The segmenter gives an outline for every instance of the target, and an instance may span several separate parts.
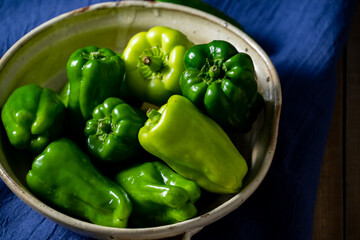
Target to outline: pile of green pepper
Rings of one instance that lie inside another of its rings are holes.
[[[256,75],[251,57],[245,53],[241,53],[229,42],[217,40],[206,44],[195,45],[180,31],[163,26],[158,26],[132,36],[121,55],[110,49],[86,46],[73,52],[66,66],[68,80],[60,93],[34,84],[22,86],[14,91],[3,106],[0,116],[10,142],[15,148],[33,153],[33,164],[26,177],[28,188],[40,199],[60,210],[99,225],[114,227],[140,226],[145,227],[175,223],[194,217],[198,214],[197,203],[202,191],[212,194],[234,194],[241,190],[249,167],[227,134],[227,130],[243,132],[249,131],[263,107],[263,99],[257,88]],[[138,106],[138,102],[146,102],[151,108]],[[106,172],[109,168],[117,171]]]

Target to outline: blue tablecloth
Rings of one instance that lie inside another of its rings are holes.
[[[334,1],[292,0],[274,0],[268,1],[250,0],[205,0],[237,20],[252,37],[258,42],[271,58],[278,72],[282,84],[283,103],[277,150],[269,173],[260,187],[248,200],[235,211],[217,222],[205,228],[193,237],[194,240],[213,239],[230,239],[259,240],[270,239],[302,240],[311,239],[312,233],[313,215],[319,175],[323,154],[333,110],[336,88],[336,64],[345,46],[355,1],[338,0]],[[58,15],[73,9],[104,1],[62,0],[55,1],[39,0],[1,0],[0,5],[0,57],[4,54],[19,38],[38,25]],[[46,219],[31,209],[14,195],[0,179],[0,239],[86,239]]]

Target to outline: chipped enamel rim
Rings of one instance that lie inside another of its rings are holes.
[[[195,9],[168,3],[156,2],[130,1],[123,1],[121,2],[111,2],[92,5],[88,7],[79,9],[63,14],[48,21],[29,32],[11,47],[5,54],[0,61],[0,73],[6,69],[9,62],[26,43],[36,40],[36,36],[45,30],[50,28],[55,24],[82,14],[91,12],[95,18],[98,10],[105,9],[130,8],[135,10],[136,8],[161,10],[163,13],[176,11],[180,14],[195,17],[214,25],[218,25],[225,29],[224,31],[230,32],[246,43],[248,47],[258,54],[259,58],[263,63],[266,69],[264,69],[270,79],[272,86],[270,104],[270,109],[271,115],[269,118],[269,135],[268,144],[266,147],[261,166],[255,176],[242,191],[207,213],[186,221],[174,224],[163,226],[147,228],[128,228],[124,229],[107,227],[100,226],[73,218],[53,209],[40,201],[23,188],[22,184],[7,171],[9,168],[4,153],[0,151],[0,175],[6,184],[19,198],[36,211],[55,222],[69,229],[86,236],[104,239],[152,239],[168,237],[184,234],[184,239],[190,239],[192,235],[199,231],[204,227],[218,220],[237,208],[257,189],[267,173],[272,161],[276,147],[278,128],[282,98],[281,93],[280,84],[277,73],[270,59],[256,42],[243,32],[232,25],[216,17]],[[5,87],[10,88],[10,81],[2,80],[0,74],[0,89]],[[6,95],[0,90],[0,100]]]

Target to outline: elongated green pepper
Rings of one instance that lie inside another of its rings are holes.
[[[119,183],[128,194],[134,204],[132,219],[134,223],[140,226],[156,226],[174,223],[186,220],[197,215],[197,210],[194,204],[199,198],[201,193],[199,186],[194,182],[183,177],[176,173],[163,163],[158,161],[154,162],[148,162],[128,168],[120,172],[116,177],[116,182]]]
[[[11,144],[18,149],[26,149],[39,154],[47,145],[51,141],[61,136],[64,127],[65,113],[65,107],[60,98],[53,90],[47,88],[43,88],[35,84],[29,84],[16,89],[10,96],[4,105],[1,114],[2,121]]]
[[[54,205],[67,213],[83,218],[99,225],[122,228],[127,226],[128,219],[132,210],[132,204],[128,196],[121,187],[104,176],[93,166],[88,156],[83,153],[78,146],[69,139],[63,138],[49,144],[45,150],[34,161],[31,168],[26,177],[26,181],[31,191],[49,204]]]
[[[70,83],[70,88],[68,100],[68,107],[70,110],[72,121],[77,129],[82,128],[85,121],[91,118],[92,110],[99,104],[109,97],[119,97],[121,86],[125,72],[125,64],[121,57],[108,48],[100,48],[93,46],[89,46],[87,47],[76,50],[69,58],[66,69],[68,78]]]
[[[95,108],[92,114],[93,118],[87,121],[84,132],[87,139],[87,146],[90,153],[98,159],[103,161],[120,162],[124,161],[142,151],[138,139],[138,130],[142,127],[146,120],[146,115],[142,112],[132,107],[119,98],[112,97],[107,99],[96,107]]]
[[[194,181],[201,187],[210,192],[219,193],[236,193],[241,189],[243,179],[247,172],[248,168],[245,160],[220,126],[210,118],[201,112],[196,107],[191,101],[184,97],[179,95],[174,95],[169,98],[168,102],[157,111],[153,109],[148,112],[149,118],[143,127],[139,130],[139,141],[145,150],[161,159],[179,174]]]
[[[198,108],[203,109],[217,122],[224,128],[235,128],[242,132],[246,132],[250,130],[253,124],[263,107],[264,100],[262,96],[258,91],[256,76],[252,59],[248,54],[239,52],[233,45],[228,42],[219,40],[215,40],[207,44],[202,44],[196,45],[190,48],[185,55],[184,59],[186,68],[180,80],[180,84],[183,95],[192,101]]]
[[[184,69],[184,65],[183,58],[186,51],[192,44],[183,33],[171,28],[162,26],[152,27],[148,32],[142,32],[138,33],[131,38],[122,55],[126,65],[126,81],[129,88],[139,99],[159,106],[165,103],[171,94],[180,93],[179,79]]]

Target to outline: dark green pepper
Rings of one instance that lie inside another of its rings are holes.
[[[208,114],[224,128],[230,128],[234,127],[242,132],[246,132],[250,130],[253,123],[256,119],[263,107],[264,101],[262,96],[258,91],[256,76],[252,59],[248,54],[244,53],[238,52],[234,46],[228,42],[219,40],[215,40],[207,44],[202,44],[196,45],[190,48],[185,55],[185,70],[180,80],[180,84],[183,95],[192,101],[198,107],[205,110]]]
[[[91,118],[92,110],[99,104],[109,97],[118,97],[120,93],[121,84],[123,80],[125,72],[125,64],[121,57],[108,48],[100,48],[93,46],[90,46],[76,50],[70,57],[66,67],[68,79],[70,83],[70,89],[68,102],[68,106],[70,110],[71,120],[77,128],[87,120]]]
[[[148,112],[149,118],[139,132],[139,141],[145,150],[164,161],[175,171],[179,174],[194,181],[201,187],[210,192],[217,193],[235,193],[241,190],[243,179],[248,170],[247,163],[222,128],[214,121],[203,113],[190,101],[185,97],[178,95],[174,95],[169,98],[168,102],[157,111],[153,109]]]
[[[34,161],[31,168],[26,177],[26,181],[31,191],[49,203],[56,206],[67,213],[86,219],[95,224],[112,227],[118,227],[122,228],[127,226],[128,219],[132,211],[132,204],[128,196],[121,187],[104,176],[93,166],[88,156],[83,153],[78,146],[68,139],[63,138],[49,144],[45,150]]]
[[[87,121],[84,132],[87,139],[87,143],[88,149],[93,156],[100,160],[107,161],[118,162],[126,160],[135,155],[136,153],[141,152],[141,147],[138,141],[138,132],[147,119],[146,114],[130,106],[120,99],[112,97],[107,99],[101,104],[94,108],[92,115],[93,118]]]
[[[133,222],[139,226],[155,226],[175,223],[186,220],[197,215],[197,210],[194,204],[199,198],[201,193],[199,186],[194,182],[183,177],[173,171],[167,166],[160,162],[156,161],[154,162],[148,162],[128,168],[120,172],[116,177],[116,182],[119,183],[128,194],[133,203],[133,214],[131,218]]]
[[[39,154],[47,145],[51,141],[61,136],[64,127],[65,107],[57,93],[50,89],[41,87],[35,84],[29,84],[16,89],[10,96],[4,105],[1,114],[2,121],[11,144],[19,149],[26,149]]]

